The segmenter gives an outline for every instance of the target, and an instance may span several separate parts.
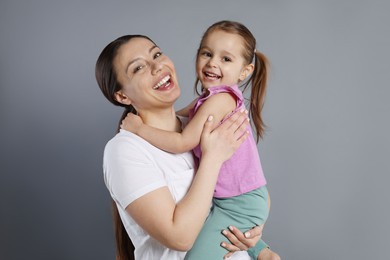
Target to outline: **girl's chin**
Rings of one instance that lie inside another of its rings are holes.
[[[208,80],[201,82],[203,87],[207,89],[208,88],[222,85],[224,83],[220,83],[222,82],[216,80],[212,81],[209,80],[207,81]]]

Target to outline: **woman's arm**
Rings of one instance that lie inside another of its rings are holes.
[[[163,187],[153,191],[137,199],[127,206],[126,210],[141,227],[148,233],[164,245],[175,250],[186,251],[190,249],[199,233],[208,214],[215,185],[220,168],[223,162],[228,159],[245,139],[247,136],[246,128],[248,123],[246,113],[238,112],[218,128],[213,131],[213,120],[206,123],[201,137],[201,141],[203,156],[198,169],[191,186],[185,197],[176,205],[168,188]]]
[[[195,115],[190,121],[181,133],[161,130],[142,123],[141,118],[133,114],[129,114],[122,122],[122,128],[138,135],[160,149],[173,153],[182,153],[192,149],[199,144],[200,138],[203,128],[204,123],[212,110],[214,118],[213,123],[213,127],[216,127],[223,118],[234,110],[236,106],[236,102],[230,94],[226,93],[220,93],[213,96],[203,103]]]

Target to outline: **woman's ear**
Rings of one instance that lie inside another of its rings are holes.
[[[131,104],[131,100],[120,90],[120,91],[115,92],[114,96],[116,101],[120,103],[125,105],[129,105]]]
[[[241,72],[239,79],[241,81],[245,80],[253,71],[254,70],[254,66],[251,62],[251,64],[246,65]]]

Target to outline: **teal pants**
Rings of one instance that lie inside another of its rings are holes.
[[[220,232],[232,225],[244,232],[255,226],[265,223],[269,213],[268,202],[268,192],[265,186],[238,196],[220,199],[216,198],[213,199],[213,205],[204,225],[191,250],[186,255],[185,259],[190,260],[214,260],[223,259],[223,257],[228,251],[219,245],[222,241],[226,241],[226,237]],[[256,245],[256,246],[248,250],[248,253],[252,259],[256,259],[260,251],[268,246],[264,241],[260,240]]]

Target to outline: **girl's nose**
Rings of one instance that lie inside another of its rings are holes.
[[[207,64],[208,64],[208,66],[212,67],[216,67],[217,65],[217,61],[215,57],[211,57],[213,58],[210,58]]]

